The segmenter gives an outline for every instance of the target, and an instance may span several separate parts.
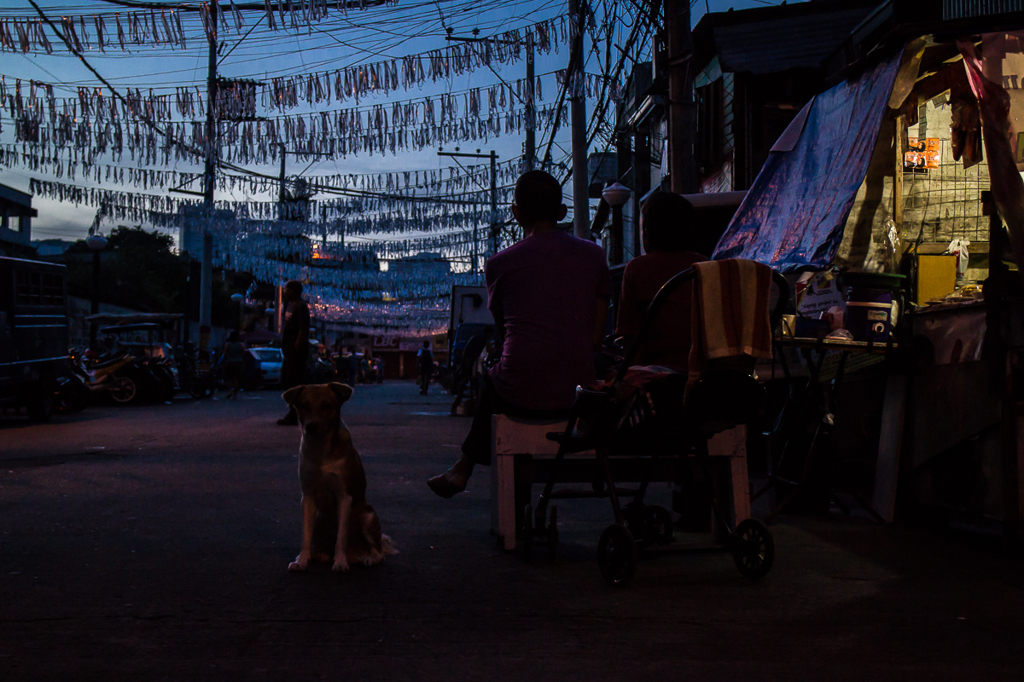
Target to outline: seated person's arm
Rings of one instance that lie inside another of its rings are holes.
[[[602,345],[605,335],[608,314],[609,302],[609,298],[602,296],[598,296],[595,305],[594,327],[592,335],[593,347],[598,348]]]
[[[504,315],[502,306],[498,300],[492,300],[490,308],[495,324],[494,333],[487,343],[488,352],[488,363],[495,360],[501,356],[506,332]]]
[[[615,335],[621,337],[621,344],[624,349],[629,342],[638,332],[642,319],[641,309],[636,300],[633,283],[633,270],[628,264],[622,280],[617,312]]]

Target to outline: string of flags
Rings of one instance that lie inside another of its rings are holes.
[[[475,203],[485,200],[481,193],[490,183],[490,166],[450,166],[443,168],[367,174],[333,174],[302,176],[307,191],[310,195],[342,191],[380,193],[391,193],[421,200],[430,196],[456,198],[461,197]],[[0,167],[19,168],[61,179],[88,181],[110,185],[131,186],[141,190],[195,187],[200,187],[204,173],[96,163],[91,163],[75,156],[50,156],[24,149],[18,144],[0,144]],[[220,192],[275,193],[281,188],[279,179],[254,175],[242,176],[219,172],[216,178],[216,187]],[[518,158],[495,164],[496,181],[499,187],[509,187],[521,173],[522,160]],[[288,179],[287,183],[294,184],[295,179]],[[47,190],[57,192],[71,190]]]
[[[352,154],[394,154],[448,144],[481,141],[532,129],[542,131],[554,125],[556,115],[567,123],[568,108],[551,105],[537,109],[531,118],[510,84],[469,90],[460,97],[444,93],[404,102],[266,118],[260,120],[222,121],[217,141],[219,157],[232,163],[272,163],[278,160],[279,145],[283,144],[300,157],[344,158]],[[212,142],[205,120],[170,121],[171,109],[168,97],[146,96],[140,91],[130,92],[125,104],[95,91],[82,92],[77,100],[64,99],[60,104],[52,95],[52,86],[31,82],[23,96],[21,81],[9,88],[0,78],[0,107],[14,122],[15,141],[29,145],[43,156],[56,157],[56,150],[74,148],[86,164],[96,163],[100,155],[108,155],[113,162],[121,162],[125,156],[138,163],[165,165],[177,161],[197,161]],[[142,116],[160,125],[163,135],[141,120]]]
[[[489,191],[462,194],[459,200],[431,201],[429,197],[414,201],[400,194],[307,201],[292,209],[290,230],[304,234],[341,236],[443,233],[490,225],[505,218],[500,208],[497,216],[491,212]],[[246,233],[274,235],[282,232],[281,204],[273,201],[215,201],[209,209],[198,200],[164,194],[147,194],[89,187],[32,178],[29,187],[31,194],[78,206],[85,205],[97,207],[104,218],[146,222],[165,229],[179,229],[198,224],[213,234],[224,237]],[[509,186],[499,189],[498,204],[505,207],[509,202],[513,188]]]
[[[221,7],[216,19],[210,2],[202,2],[195,8],[202,31],[202,41],[193,22],[189,22],[188,30],[182,20],[185,9],[151,7],[135,11],[59,17],[60,30],[76,52],[119,50],[126,53],[154,47],[166,47],[183,50],[188,49],[188,41],[192,39],[194,45],[215,40],[219,35],[233,31],[240,36],[247,26],[244,13],[230,0],[230,7]],[[396,0],[264,0],[263,14],[266,19],[265,26],[272,31],[307,28],[326,19],[331,9],[344,15],[351,9],[366,9],[379,6],[388,7],[398,4]],[[16,52],[24,54],[42,52],[52,54],[58,41],[51,43],[46,32],[50,30],[39,16],[0,18],[0,51]]]

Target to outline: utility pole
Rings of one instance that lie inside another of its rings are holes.
[[[536,122],[535,99],[535,74],[534,41],[532,32],[528,32],[526,36],[526,74],[527,86],[526,91],[527,99],[525,107],[526,117],[526,127],[524,151],[525,161],[525,171],[530,171],[534,169],[536,152]]]
[[[491,225],[490,229],[491,251],[492,255],[498,253],[500,227],[498,220],[497,193],[497,155],[492,149],[490,152],[490,181],[491,203]]]
[[[574,233],[577,238],[590,239],[589,193],[587,159],[588,154],[586,108],[583,84],[584,70],[583,44],[585,39],[586,19],[587,15],[586,0],[570,0],[570,12],[575,18],[575,30],[580,42],[580,48],[575,55],[575,62],[570,64],[567,74],[572,91],[570,116],[572,129],[571,133],[572,151],[572,184]]]
[[[213,238],[208,226],[213,217],[214,197],[218,134],[219,130],[217,99],[217,59],[218,3],[212,1],[209,5],[210,17],[206,134],[206,146],[204,178],[204,203],[206,223],[203,228],[199,315],[200,335],[200,348],[204,350],[208,347],[211,329],[212,309],[212,264]]]
[[[478,149],[476,154],[453,152],[447,152],[441,151],[437,152],[438,156],[444,156],[458,158],[490,159],[491,180],[490,184],[491,196],[491,220],[490,224],[491,246],[491,255],[497,252],[497,244],[500,231],[500,224],[497,218],[497,180],[496,176],[497,156],[493,150],[486,154],[481,154]],[[473,233],[472,273],[479,272],[478,262],[479,258],[478,249],[479,239],[478,226],[474,224]]]
[[[693,46],[690,24],[690,6],[688,0],[665,0],[664,5],[667,43],[668,81],[669,90],[668,117],[669,172],[670,188],[673,193],[693,193],[698,191],[693,152],[696,116],[694,111],[692,61]]]
[[[280,154],[279,196],[278,211],[278,220],[285,220],[285,209],[286,193],[285,184],[286,158],[285,143],[278,143]]]

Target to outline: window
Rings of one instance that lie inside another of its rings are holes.
[[[720,78],[709,84],[696,88],[697,110],[697,136],[694,149],[699,172],[703,177],[712,174],[724,162],[724,80]]]
[[[23,305],[64,305],[64,279],[62,275],[20,271],[16,273],[15,285],[16,291],[16,303]]]

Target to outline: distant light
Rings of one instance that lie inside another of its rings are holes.
[[[385,272],[388,271],[389,267],[389,262],[387,261],[382,260],[380,261],[379,262],[379,267],[381,272]]]

